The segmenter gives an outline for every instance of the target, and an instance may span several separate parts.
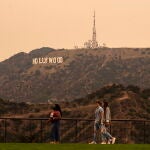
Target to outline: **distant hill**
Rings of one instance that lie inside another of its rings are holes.
[[[126,87],[123,86],[119,84],[112,84],[114,85],[105,86],[102,88],[90,94],[86,95],[87,96],[79,99],[75,99],[74,102],[78,103],[75,105],[80,106],[84,106],[83,108],[86,106],[87,110],[87,111],[82,110],[85,113],[85,112],[89,114],[88,117],[94,118],[93,117],[93,113],[91,112],[94,112],[95,106],[91,107],[96,100],[105,101],[107,101],[108,102],[111,109],[112,120],[113,119],[150,119],[150,89],[141,90],[139,87],[130,85]],[[83,116],[82,117],[87,115],[84,114]],[[72,113],[75,114],[77,113]],[[92,114],[91,116],[89,115]]]
[[[94,112],[96,105],[95,103],[97,99],[98,100],[102,101],[106,101],[108,102],[111,109],[112,120],[113,119],[150,119],[150,89],[147,89],[143,90],[136,86],[128,86],[126,87],[122,85],[118,84],[115,84],[111,85],[105,86],[92,93],[87,95],[84,97],[77,99],[75,99],[69,102],[65,101],[56,101],[49,103],[42,103],[38,104],[21,102],[22,103],[18,103],[4,100],[0,98],[0,107],[1,115],[7,116],[8,114],[13,117],[16,116],[22,117],[26,116],[27,117],[31,117],[31,112],[33,117],[41,117],[45,118],[50,116],[47,116],[51,108],[54,104],[55,103],[59,103],[61,106],[64,119],[65,118],[80,118],[93,119],[94,117]]]
[[[95,104],[95,100],[108,101],[110,106],[112,119],[134,119],[141,120],[139,119],[150,120],[150,89],[143,90],[136,86],[129,86],[125,87],[119,84],[112,84],[114,85],[105,86],[92,93],[85,96],[85,97],[68,102],[67,101],[61,102],[62,101],[57,101],[60,105],[62,109],[63,118],[67,118],[78,119],[78,123],[74,120],[61,120],[61,141],[66,143],[67,142],[72,142],[76,140],[76,131],[78,132],[79,142],[87,142],[92,139],[93,135],[93,121],[79,121],[81,119],[94,119]],[[47,118],[53,104],[54,103],[48,104],[37,104],[31,103],[27,104],[23,102],[19,103],[11,102],[4,100],[0,99],[0,109],[2,117],[6,117],[31,118]],[[7,119],[7,141],[14,142],[14,141],[21,142],[40,142],[39,139],[41,131],[41,125],[41,121],[37,121],[33,120],[32,121],[22,120],[11,120]],[[117,143],[143,143],[143,134],[144,126],[143,122],[138,121],[132,122],[128,121],[122,122],[124,121],[113,121],[111,124],[111,130],[113,136],[117,137]],[[45,142],[49,141],[49,132],[50,124],[47,124],[47,120],[42,120],[42,126],[44,129],[42,133],[44,141]],[[1,132],[4,133],[4,120],[1,119],[0,122],[1,128]],[[146,125],[146,130],[149,131],[150,127],[148,123]],[[150,142],[150,138],[146,138],[146,143]],[[148,132],[146,132],[144,136],[149,137]],[[3,138],[0,138],[0,141],[3,142]]]
[[[0,63],[0,97],[13,101],[22,102],[22,101],[29,102],[27,101],[38,102],[47,102],[47,100],[55,100],[68,101],[86,96],[88,94],[92,93],[97,90],[106,85],[112,85],[113,83],[122,84],[126,86],[131,85],[138,86],[142,88],[150,88],[150,72],[149,74],[150,66],[150,48],[102,48],[93,50],[89,49],[66,50],[64,49],[60,50],[56,50],[51,48],[42,48],[34,50],[29,53],[25,53],[21,52],[4,61]],[[64,62],[61,64],[44,64],[32,65],[32,58],[39,57],[54,57],[56,56],[60,56],[64,58]]]

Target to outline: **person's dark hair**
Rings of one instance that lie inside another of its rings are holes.
[[[57,109],[54,105],[52,108],[53,110],[57,110]]]
[[[59,111],[62,117],[62,112],[59,104],[55,104],[54,110]]]
[[[101,106],[102,106],[102,102],[98,100],[95,102],[97,103]]]
[[[108,102],[103,102],[104,106],[103,104],[104,110],[104,117],[106,114],[106,108],[110,106],[109,105]]]
[[[109,106],[108,102],[104,102],[104,108],[108,107]]]

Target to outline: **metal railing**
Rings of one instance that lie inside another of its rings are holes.
[[[20,142],[29,143],[36,142],[40,143],[49,142],[50,140],[50,136],[51,124],[47,122],[48,118],[0,118],[0,142]],[[145,143],[150,143],[150,120],[127,120],[123,119],[121,120],[112,120],[110,128],[110,133],[117,138],[116,144],[117,143],[138,143],[136,144]],[[94,120],[90,119],[70,118],[62,118],[61,121],[60,130],[60,134],[61,142],[64,143],[87,143],[91,141],[93,137],[93,126]],[[98,140],[100,140],[100,137],[98,137]]]

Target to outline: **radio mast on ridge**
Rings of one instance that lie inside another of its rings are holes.
[[[98,47],[98,42],[96,40],[96,32],[95,19],[95,12],[94,10],[94,14],[93,19],[94,17],[93,24],[93,29],[92,42],[92,47],[93,49]]]
[[[95,16],[95,12],[94,10],[93,23],[93,28],[92,39],[87,41],[87,42],[84,43],[85,48],[94,49],[99,47],[98,43],[96,39],[96,22],[95,24],[96,21]]]

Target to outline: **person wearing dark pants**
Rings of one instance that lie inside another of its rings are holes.
[[[55,104],[54,108],[53,106],[53,110],[50,114],[50,117],[48,122],[52,122],[51,123],[52,128],[51,126],[51,132],[50,136],[51,142],[49,143],[55,144],[60,142],[60,136],[59,132],[60,126],[60,120],[62,116],[62,114],[60,106],[57,104]]]
[[[60,121],[56,121],[52,123],[51,136],[51,140],[56,143],[60,141],[60,136],[59,131],[60,125]]]

